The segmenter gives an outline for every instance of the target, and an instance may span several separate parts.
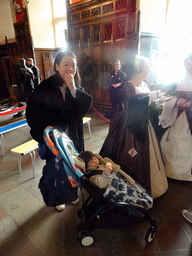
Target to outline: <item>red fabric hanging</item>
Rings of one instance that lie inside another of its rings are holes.
[[[19,22],[23,21],[24,20],[23,9],[23,5],[22,0],[16,0],[17,4],[21,5],[20,6],[20,8],[22,11],[18,13],[16,12],[15,11],[16,15],[16,21]]]

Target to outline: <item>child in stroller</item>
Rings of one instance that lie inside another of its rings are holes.
[[[81,170],[83,170],[85,174],[85,178],[81,183],[82,187],[88,192],[89,195],[85,202],[83,197],[82,209],[81,207],[78,212],[78,217],[82,219],[78,233],[80,242],[85,246],[88,246],[92,244],[94,240],[91,233],[91,229],[99,228],[114,229],[124,228],[133,224],[140,223],[147,220],[151,225],[148,230],[145,236],[146,242],[151,242],[155,236],[155,232],[157,227],[156,222],[153,218],[149,216],[147,209],[152,208],[153,202],[153,198],[148,194],[146,190],[142,187],[128,175],[121,170],[119,165],[115,164],[111,159],[102,157],[89,151],[84,151],[74,158],[76,165],[81,166]],[[83,159],[84,165],[81,163]]]
[[[90,151],[84,151],[79,153],[78,157],[82,159],[85,163],[85,175],[92,184],[102,189],[105,188],[105,192],[103,195],[105,198],[114,202],[124,202],[132,205],[136,205],[142,207],[146,209],[152,208],[153,200],[144,188],[143,188],[135,181],[131,177],[121,170],[119,165],[115,164],[112,160],[106,157],[104,158],[97,154],[94,154]]]
[[[91,245],[94,241],[92,236],[89,233],[91,229],[95,228],[118,229],[122,227],[124,228],[131,223],[139,223],[145,221],[149,221],[151,225],[146,234],[145,238],[147,242],[152,242],[156,229],[156,221],[147,214],[146,207],[150,208],[153,204],[146,206],[142,204],[138,206],[131,202],[127,203],[122,201],[108,200],[103,196],[109,185],[105,186],[101,189],[88,181],[85,176],[86,176],[85,162],[81,159],[72,142],[65,133],[62,133],[52,127],[47,127],[44,132],[44,139],[47,146],[55,156],[50,166],[45,165],[46,172],[43,171],[43,175],[40,180],[39,187],[46,205],[51,206],[58,205],[58,200],[62,200],[60,203],[70,202],[71,196],[77,198],[77,187],[84,188],[89,194],[88,198],[84,201],[84,193],[82,193],[82,206],[78,211],[77,215],[81,220],[78,233],[81,243],[85,246]],[[111,161],[114,173],[112,173],[112,177],[115,173],[115,170],[121,173],[120,167]],[[135,187],[133,180],[128,176],[128,182],[131,186]],[[107,163],[107,173],[111,171],[110,165]],[[107,158],[103,160],[110,162]],[[144,198],[141,193],[140,198]],[[134,194],[132,190],[130,195]],[[119,184],[120,189],[121,184]]]

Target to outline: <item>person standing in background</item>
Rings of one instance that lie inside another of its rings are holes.
[[[17,98],[19,102],[18,106],[20,107],[25,106],[32,93],[34,89],[34,83],[33,74],[32,70],[27,67],[26,64],[26,60],[23,58],[19,58],[19,65],[16,73],[16,77],[18,92]],[[18,113],[13,116],[16,117],[21,117],[23,113],[19,112]]]
[[[26,65],[27,63],[27,67],[31,69],[33,73],[34,79],[34,88],[35,88],[39,85],[40,81],[39,69],[38,67],[34,65],[33,60],[32,58],[27,58],[26,63],[27,61]]]
[[[105,117],[111,119],[116,113],[120,112],[123,108],[123,100],[122,91],[122,87],[126,80],[126,76],[124,72],[121,69],[121,64],[120,60],[116,59],[115,62],[114,70],[110,75],[108,81],[109,90],[111,106],[111,109],[109,113],[106,113]]]

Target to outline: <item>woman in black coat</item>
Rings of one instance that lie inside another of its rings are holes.
[[[47,147],[44,142],[43,136],[44,130],[47,126],[51,126],[62,132],[65,132],[73,142],[77,151],[79,152],[84,150],[83,127],[83,122],[82,118],[86,115],[90,108],[92,103],[92,97],[84,91],[84,90],[80,85],[80,78],[77,71],[77,59],[73,52],[66,50],[68,51],[62,51],[57,54],[55,59],[54,66],[55,75],[52,76],[45,80],[36,88],[28,102],[26,110],[26,117],[28,124],[31,128],[30,133],[35,140],[39,142],[39,155],[48,162],[55,157],[51,151]]]
[[[54,65],[55,74],[42,82],[35,90],[27,104],[26,114],[27,122],[31,129],[30,133],[35,140],[41,143],[44,143],[43,134],[44,129],[48,126],[52,126],[62,132],[65,132],[73,142],[78,152],[84,150],[83,131],[83,126],[82,119],[89,110],[92,102],[92,97],[84,91],[82,87],[78,86],[79,80],[78,82],[77,63],[76,56],[70,51],[64,51],[57,54]]]

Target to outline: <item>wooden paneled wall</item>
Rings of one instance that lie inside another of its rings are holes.
[[[90,1],[86,0],[71,4],[68,1],[68,42],[72,51],[76,54],[79,61],[79,65],[83,82],[83,86],[87,89],[85,90],[92,95],[94,99],[94,105],[100,108],[108,108],[110,105],[107,85],[107,80],[111,71],[112,71],[115,59],[120,59],[124,70],[128,77],[130,76],[130,67],[132,64],[134,57],[138,52],[139,36],[139,17],[140,13],[139,8],[139,0],[96,0]]]

